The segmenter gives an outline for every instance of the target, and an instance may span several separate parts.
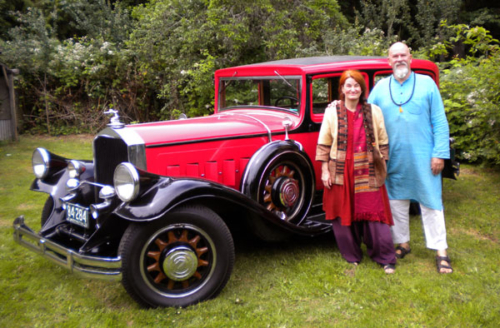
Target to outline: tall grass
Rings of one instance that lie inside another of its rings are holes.
[[[183,309],[141,309],[126,293],[119,283],[82,279],[14,243],[12,236],[12,220],[21,214],[25,215],[27,223],[38,231],[40,227],[40,213],[47,195],[28,191],[33,178],[30,161],[33,148],[44,147],[58,154],[72,158],[91,159],[91,137],[40,138],[23,136],[18,144],[0,143],[0,327],[334,327],[497,327],[500,321],[500,250],[499,246],[500,210],[500,172],[465,165],[458,181],[445,181],[444,198],[450,255],[455,272],[450,275],[439,275],[436,271],[433,251],[426,249],[420,219],[414,216],[411,221],[412,253],[399,262],[395,275],[385,275],[382,269],[367,258],[356,268],[346,263],[341,257],[331,236],[314,239],[297,239],[286,243],[270,244],[242,235],[236,236],[236,260],[234,272],[227,286],[217,298]]]

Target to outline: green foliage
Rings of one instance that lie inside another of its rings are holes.
[[[171,118],[174,111],[180,111],[192,116],[205,115],[213,112],[213,73],[218,68],[276,59],[296,57],[306,52],[300,49],[315,49],[322,41],[325,29],[347,24],[345,19],[340,13],[336,0],[311,0],[305,1],[263,0],[253,2],[213,0],[209,1],[196,0],[188,2],[183,2],[168,0],[158,0],[144,6],[136,7],[131,15],[138,21],[126,46],[137,60],[140,69],[147,78],[148,87],[155,91],[164,103],[159,116],[164,119]]]
[[[75,0],[71,0],[66,2],[65,6],[61,9],[71,17],[70,24],[73,27],[79,32],[79,35],[85,36],[90,39],[98,39],[107,41],[115,44],[119,44],[128,38],[132,22],[131,21],[129,11],[118,4],[114,6],[109,5],[110,0],[89,0],[84,2]]]
[[[440,23],[442,21],[446,21],[452,24],[456,23],[459,16],[460,6],[463,0],[417,0],[417,11],[418,13],[415,17],[415,23],[409,26],[409,30],[411,33],[411,39],[414,40],[414,44],[416,48],[428,46],[440,41],[446,40],[451,36]]]
[[[498,109],[500,105],[500,88],[498,82],[500,78],[500,48],[497,40],[493,39],[487,30],[480,27],[470,27],[463,25],[453,25],[448,27],[456,33],[451,42],[461,42],[469,47],[468,55],[464,58],[455,58],[445,65],[441,65],[444,73],[441,77],[441,91],[450,125],[450,133],[456,140],[456,148],[461,151],[458,155],[459,158],[472,162],[479,162],[496,165],[500,165],[500,113]]]
[[[356,25],[355,27],[344,29],[336,29],[329,31],[325,37],[325,53],[329,55],[354,55],[377,56],[387,56],[387,51],[390,45],[398,40],[395,36],[385,37],[384,32],[377,28],[372,29],[368,28],[364,29],[360,26]]]
[[[56,27],[49,24],[50,19],[44,15],[44,11],[37,8],[30,8],[24,13],[17,13],[18,26],[9,31],[10,40],[1,43],[3,49],[2,58],[13,67],[19,68],[22,73],[17,84],[20,105],[25,115],[25,128],[31,129],[35,132],[48,132],[52,134],[61,134],[85,132],[94,132],[102,128],[108,120],[101,114],[112,103],[119,107],[125,119],[132,117],[145,121],[149,117],[144,112],[150,97],[149,90],[140,82],[142,76],[135,74],[135,68],[128,52],[121,49],[123,38],[128,37],[128,16],[124,19],[123,9],[116,5],[111,10],[103,0],[96,1],[76,3],[70,0],[63,9],[74,16],[78,27],[88,28],[85,32],[95,37],[86,37],[72,38],[61,41],[57,39]],[[91,28],[95,19],[104,21],[97,32]],[[94,16],[84,16],[90,11],[94,12]],[[116,43],[105,40],[118,40]]]
[[[361,2],[361,12],[358,12],[358,18],[360,23],[368,28],[373,29],[377,28],[383,30],[387,36],[398,35],[401,39],[403,36],[401,30],[406,27],[407,24],[410,24],[411,20],[410,8],[408,0],[366,0]]]

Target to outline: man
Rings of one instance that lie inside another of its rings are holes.
[[[368,102],[377,105],[382,109],[390,146],[387,178],[386,182],[394,223],[391,231],[396,248],[396,256],[401,259],[410,252],[409,213],[410,199],[419,202],[426,240],[426,246],[437,251],[436,260],[438,273],[452,273],[451,261],[447,255],[447,242],[442,200],[442,189],[441,172],[444,167],[444,159],[449,159],[449,128],[440,94],[436,84],[430,77],[412,72],[411,68],[412,56],[409,49],[404,43],[399,42],[392,45],[389,50],[388,62],[394,71],[391,76],[379,81],[370,94]]]

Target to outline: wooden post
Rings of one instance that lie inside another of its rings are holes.
[[[9,70],[9,75],[8,73],[9,79],[8,78],[9,90],[9,96],[10,100],[11,116],[12,138],[13,141],[18,141],[18,129],[17,131],[18,124],[16,108],[16,101],[14,83],[14,75],[20,74],[18,69],[11,69],[13,70]]]

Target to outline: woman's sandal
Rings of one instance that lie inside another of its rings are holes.
[[[438,273],[442,274],[446,274],[453,273],[453,269],[451,266],[451,261],[449,257],[447,256],[436,256],[436,264]],[[452,271],[448,272],[441,272],[441,269],[449,269]],[[448,263],[448,265],[440,263],[443,261],[444,261]]]
[[[385,264],[387,265],[383,265],[383,268],[386,274],[391,274],[395,273],[395,269],[396,269],[394,264]]]
[[[406,248],[399,245],[398,245],[395,250],[398,251],[400,251],[400,253],[396,252],[395,254],[396,258],[401,259],[403,259],[407,254],[411,253],[411,248],[406,249]]]

